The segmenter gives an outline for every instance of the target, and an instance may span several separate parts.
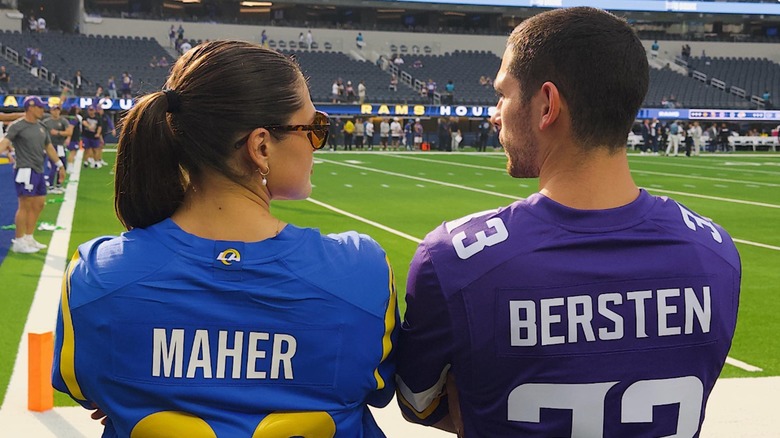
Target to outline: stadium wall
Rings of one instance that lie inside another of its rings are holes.
[[[412,46],[417,45],[421,49],[425,46],[430,46],[436,55],[457,50],[488,50],[500,57],[503,53],[507,36],[491,36],[456,34],[412,33],[361,30],[368,49],[388,54],[391,45],[406,45],[410,51]],[[198,40],[230,38],[258,41],[261,32],[264,28],[271,40],[298,41],[299,33],[306,32],[306,28],[240,25],[187,22],[183,23],[186,37]],[[766,58],[780,64],[780,51],[777,44],[765,43],[739,43],[683,41],[659,41],[660,53],[666,52],[670,55],[679,55],[682,44],[690,44],[692,56],[700,56],[703,49],[708,56],[726,57],[731,56]],[[82,23],[82,32],[88,34],[139,36],[155,37],[163,46],[168,46],[168,38],[167,34],[171,24],[178,26],[180,22],[103,18],[101,23]],[[314,40],[321,44],[328,40],[335,50],[347,52],[355,48],[355,40],[358,30],[313,29]],[[652,41],[643,41],[649,52]]]
[[[171,23],[177,27],[182,24],[185,29],[185,37],[197,40],[233,38],[258,42],[261,31],[265,29],[271,40],[298,41],[299,33],[306,32],[306,28],[184,22],[173,22],[169,21],[86,17],[81,24],[82,34],[153,37],[164,47],[169,46],[168,33]],[[410,49],[415,45],[422,49],[428,45],[436,55],[457,50],[488,50],[500,57],[503,53],[507,36],[489,36],[457,34],[412,33],[360,30],[367,45],[364,54],[369,52],[390,53],[390,45],[405,45]],[[765,58],[780,63],[780,51],[777,44],[767,43],[740,43],[661,40],[659,53],[669,56],[679,55],[683,44],[689,44],[692,56],[701,56],[703,50],[709,56],[727,57],[731,56]],[[327,41],[332,44],[333,50],[347,52],[355,49],[355,38],[359,30],[318,29],[313,29],[314,40],[321,44]],[[0,30],[20,30],[21,18],[14,16],[12,9],[0,12]],[[648,40],[643,42],[648,52],[653,42]]]

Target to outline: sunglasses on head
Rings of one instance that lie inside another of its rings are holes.
[[[312,124],[304,125],[269,125],[260,127],[272,131],[301,131],[306,132],[311,145],[314,150],[322,149],[327,143],[329,132],[330,123],[328,114],[321,111],[316,111]],[[247,141],[248,136],[236,143],[236,149]]]

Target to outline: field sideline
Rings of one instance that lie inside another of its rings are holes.
[[[631,155],[631,165],[637,182],[655,194],[667,194],[724,226],[736,241],[742,257],[744,274],[740,319],[730,361],[722,377],[765,377],[769,379],[730,379],[716,386],[703,436],[722,436],[723,423],[740,424],[739,436],[773,436],[775,425],[770,423],[769,406],[780,404],[780,379],[780,363],[779,332],[777,286],[780,276],[776,268],[780,259],[780,234],[776,230],[780,213],[780,155],[740,155],[671,158]],[[283,219],[301,226],[316,226],[327,232],[353,229],[373,235],[386,249],[395,268],[400,293],[405,289],[406,269],[418,241],[437,224],[469,213],[504,205],[535,192],[536,180],[515,180],[505,175],[503,154],[375,153],[346,153],[318,152],[315,156],[314,191],[310,200],[275,204],[273,211]],[[117,234],[122,228],[113,216],[109,169],[83,170],[65,196],[65,202],[48,204],[43,220],[51,222],[65,210],[71,209],[72,226],[63,216],[58,223],[66,229],[52,233],[38,232],[37,239],[52,245],[44,264],[44,255],[21,256],[10,253],[0,266],[4,284],[0,297],[7,305],[0,312],[4,325],[0,341],[4,353],[0,362],[0,396],[4,395],[25,323],[32,299],[54,301],[55,311],[59,290],[59,271],[77,244],[100,234]],[[18,389],[9,389],[0,414],[0,429],[8,431],[27,422],[9,413],[18,411],[19,398]],[[54,326],[50,316],[43,316],[37,327]],[[54,284],[35,293],[38,282]],[[58,396],[57,405],[69,405],[68,400]],[[72,435],[52,436],[83,436],[76,425]],[[388,436],[433,436],[421,434],[392,435],[388,429]],[[41,312],[51,315],[51,304]],[[73,411],[66,408],[58,408],[55,413]]]

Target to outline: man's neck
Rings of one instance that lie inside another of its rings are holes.
[[[36,123],[38,122],[38,118],[28,112],[29,113],[25,113],[24,120],[25,120],[30,123]]]
[[[633,201],[639,196],[639,190],[631,176],[626,151],[610,154],[606,148],[586,153],[571,154],[563,160],[557,160],[556,165],[544,170],[540,176],[540,192],[544,195],[563,205],[576,209],[589,210],[600,210],[620,207]]]

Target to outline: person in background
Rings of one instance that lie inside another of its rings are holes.
[[[49,105],[50,117],[44,119],[42,123],[47,129],[53,146],[57,153],[59,162],[63,163],[67,163],[66,152],[66,139],[71,136],[73,129],[66,118],[61,117],[62,105],[58,103]],[[58,177],[58,173],[57,162],[47,158],[47,164],[50,170],[47,176],[49,193],[59,194],[64,193],[62,182]],[[68,169],[66,164],[66,174]]]
[[[362,32],[358,32],[357,36],[356,37],[356,46],[357,48],[362,50],[365,46],[364,38],[362,34]]]
[[[400,118],[395,116],[390,124],[390,128],[391,146],[393,150],[398,150],[400,144],[403,136],[403,128],[400,122]]]
[[[342,130],[343,126],[342,122],[340,118],[336,117],[336,118],[330,121],[329,128],[328,146],[331,151],[336,150],[339,143],[339,139],[342,134]]]
[[[420,118],[416,118],[413,127],[413,132],[414,150],[420,150],[423,142],[423,137],[424,131],[422,123]]]
[[[10,89],[10,74],[6,70],[6,66],[0,66],[0,93],[4,94],[9,93]]]
[[[107,85],[106,87],[110,98],[113,99],[117,99],[118,97],[116,82],[114,77],[113,75],[108,78]]]
[[[48,246],[37,241],[33,236],[38,220],[45,205],[46,188],[44,159],[46,155],[54,164],[57,171],[57,180],[60,184],[65,178],[65,165],[59,158],[45,126],[40,122],[43,117],[45,105],[38,96],[28,96],[23,100],[24,116],[11,123],[7,130],[6,135],[0,142],[0,154],[10,151],[15,153],[15,163],[14,179],[18,200],[18,206],[15,218],[15,237],[12,241],[11,250],[16,253],[35,253]]]
[[[87,115],[83,118],[81,130],[84,150],[84,167],[91,168],[101,168],[103,165],[99,156],[100,144],[102,137],[102,123],[97,113],[94,105],[87,106]]]
[[[84,87],[85,84],[80,70],[77,70],[72,80],[74,92],[76,96],[82,96]]]
[[[405,123],[403,128],[404,136],[403,143],[406,150],[412,150],[413,142],[413,127],[414,123],[412,118],[408,118]]]
[[[380,124],[380,140],[381,150],[385,150],[387,149],[390,136],[391,126],[387,118],[382,118]]]
[[[67,266],[56,326],[53,385],[106,422],[103,436],[147,436],[214,437],[285,436],[384,437],[367,406],[384,406],[393,398],[394,353],[398,314],[393,274],[385,252],[371,237],[353,232],[323,235],[317,229],[297,227],[274,215],[271,204],[278,200],[302,200],[310,196],[314,151],[327,145],[329,117],[314,107],[301,68],[284,55],[244,41],[217,41],[202,44],[176,61],[163,90],[144,95],[125,116],[117,150],[114,182],[116,215],[127,231],[118,237],[103,236],[80,245]]]
[[[112,113],[106,113],[101,105],[97,105],[96,111],[100,126],[100,131],[99,146],[96,152],[95,160],[102,166],[106,166],[108,163],[103,158],[103,151],[105,147],[105,138],[109,132],[114,139],[117,135]]]
[[[365,140],[367,147],[369,151],[373,150],[374,138],[374,133],[375,129],[374,124],[370,117],[365,120]]]
[[[458,123],[458,118],[453,116],[450,120],[450,127],[451,149],[453,151],[458,151],[461,143],[463,139],[462,133]]]
[[[365,102],[367,91],[366,87],[363,80],[360,80],[358,86],[358,101],[361,105]]]
[[[65,142],[68,152],[66,157],[67,161],[67,173],[72,173],[74,168],[74,162],[77,152],[83,146],[81,137],[83,118],[80,114],[80,109],[78,105],[73,105],[70,109],[69,113],[70,117],[68,122],[71,126],[70,135],[66,138]]]
[[[351,119],[347,119],[343,126],[344,142],[344,150],[352,150],[353,139],[353,135],[355,130],[355,124]]]
[[[509,175],[516,178],[539,178],[539,192],[508,206],[447,221],[425,237],[412,261],[408,277],[405,315],[398,343],[398,401],[406,419],[470,437],[618,437],[699,436],[708,398],[725,363],[736,326],[742,266],[734,242],[722,227],[665,196],[654,196],[633,183],[625,143],[648,89],[649,67],[645,50],[631,26],[624,20],[598,9],[575,7],[547,11],[525,20],[511,33],[494,86],[499,98],[492,120],[505,150]]]
[[[365,125],[362,119],[358,117],[355,119],[354,128],[354,138],[355,148],[362,150],[364,145],[365,129]]]

